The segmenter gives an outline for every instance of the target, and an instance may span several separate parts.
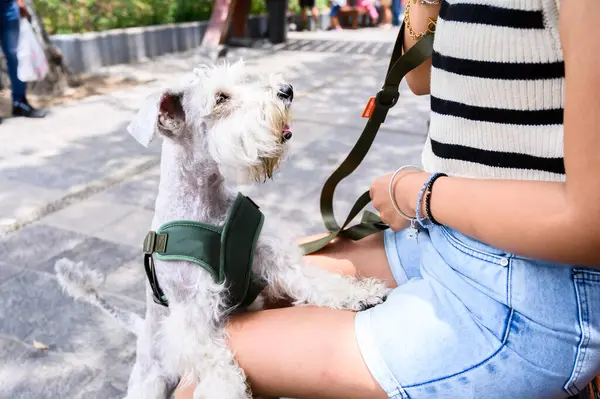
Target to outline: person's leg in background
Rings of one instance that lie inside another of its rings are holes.
[[[303,30],[308,29],[307,13],[306,8],[306,1],[304,0],[299,0],[299,3],[301,11],[301,25],[299,30]]]
[[[313,8],[312,6],[311,11],[314,21],[315,25],[315,29],[320,29],[320,17],[319,8],[318,10],[313,0]]]
[[[32,107],[28,102],[26,96],[26,84],[19,79],[17,74],[18,66],[17,50],[19,41],[20,23],[20,12],[15,1],[9,6],[0,10],[0,38],[2,50],[5,56],[7,65],[8,72],[11,83],[13,107],[12,110],[13,116],[20,116],[36,118],[40,118],[46,116],[46,112]]]
[[[338,16],[341,6],[337,4],[333,4],[330,9],[330,13],[331,29],[339,30],[343,30],[339,22],[339,20]]]
[[[317,27],[319,23],[319,11],[315,4],[315,0],[299,0],[299,4],[300,4],[303,29],[311,30],[310,25],[308,21],[307,9],[310,9],[312,15],[314,19],[315,27]]]
[[[402,12],[402,7],[401,0],[392,0],[392,25],[395,26],[400,26],[400,16]]]
[[[390,27],[392,23],[392,13],[390,9],[391,4],[391,0],[381,0],[380,3],[383,16],[382,21],[382,26],[386,28]]]
[[[378,25],[379,21],[379,14],[374,4],[373,0],[359,0],[357,4],[360,7],[364,7],[369,15],[371,21],[371,25],[375,25],[374,26]]]

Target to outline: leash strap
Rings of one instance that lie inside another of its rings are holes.
[[[382,123],[384,123],[388,112],[399,100],[399,86],[405,75],[428,59],[433,54],[433,43],[434,35],[429,33],[421,39],[403,55],[403,40],[405,27],[403,23],[395,43],[384,84],[382,88],[375,97],[375,107],[361,135],[347,157],[326,181],[321,192],[320,203],[320,210],[326,228],[330,233],[322,238],[300,245],[305,254],[313,253],[323,248],[338,235],[355,241],[388,228],[377,215],[366,210],[359,224],[346,228],[349,224],[371,200],[369,191],[362,194],[357,200],[341,226],[337,223],[333,209],[333,197],[338,184],[356,170],[368,152]]]

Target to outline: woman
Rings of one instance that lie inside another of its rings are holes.
[[[434,0],[411,1],[406,17],[412,27],[405,34],[405,47],[410,47],[432,19],[438,19],[433,59],[411,72],[407,82],[415,94],[431,93],[431,127],[422,157],[426,172],[402,169],[393,180],[391,197],[388,191],[391,174],[376,179],[370,188],[374,205],[393,231],[355,243],[339,241],[308,260],[336,272],[382,278],[395,288],[383,304],[359,313],[307,307],[284,308],[236,316],[229,325],[230,342],[255,394],[301,398],[479,398],[564,398],[577,392],[600,370],[600,130],[600,24],[600,3],[596,0],[451,0],[441,4]],[[393,201],[403,214],[433,217],[438,224],[425,220],[416,240],[410,240],[405,219],[396,211]],[[426,185],[435,171],[447,174]],[[430,195],[419,196],[424,189],[431,189]]]

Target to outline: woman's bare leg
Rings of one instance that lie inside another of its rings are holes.
[[[245,371],[255,395],[276,397],[350,399],[381,399],[388,398],[370,374],[364,363],[354,336],[354,312],[305,306],[275,309],[237,315],[232,318],[228,327],[231,346],[241,367]],[[317,254],[308,256],[308,261],[336,273],[376,277],[386,281],[392,288],[396,285],[389,267],[383,246],[383,236],[379,234],[354,242],[338,240]],[[176,399],[192,399],[193,387],[177,391]]]
[[[306,258],[307,262],[317,265],[329,271],[347,275],[356,275],[364,277],[374,277],[386,282],[392,288],[397,286],[389,266],[384,247],[383,233],[379,233],[365,238],[359,241],[352,241],[345,239],[337,239],[316,254],[308,255]],[[304,238],[299,243],[310,241],[321,237],[322,235]]]

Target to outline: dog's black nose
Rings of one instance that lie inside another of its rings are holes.
[[[279,88],[278,97],[284,100],[288,100],[292,102],[294,94],[292,85],[288,84],[284,84]]]

